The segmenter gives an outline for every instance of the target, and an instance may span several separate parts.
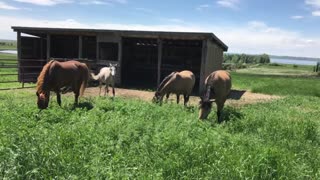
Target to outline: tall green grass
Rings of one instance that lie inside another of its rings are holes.
[[[49,109],[42,111],[39,115],[36,105],[36,97],[33,91],[13,91],[7,92],[1,91],[0,96],[0,177],[12,179],[125,179],[223,179],[320,179],[320,130],[319,117],[320,101],[319,97],[303,96],[293,96],[267,103],[244,106],[240,109],[225,107],[225,123],[221,125],[214,123],[213,127],[209,121],[200,122],[197,118],[198,108],[194,107],[187,108],[174,104],[164,104],[160,106],[147,102],[117,98],[113,101],[108,98],[98,98],[83,99],[78,108],[72,109],[73,96],[62,96],[62,109],[58,106],[54,97],[52,97]],[[216,119],[215,113],[211,113],[209,119]]]
[[[294,95],[313,96],[320,97],[320,78],[315,78],[293,77],[287,77],[267,75],[248,74],[236,73],[232,73],[232,78],[233,88],[238,89],[249,89],[253,92],[269,94],[282,95]]]

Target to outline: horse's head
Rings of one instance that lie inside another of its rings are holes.
[[[206,119],[211,111],[212,106],[212,102],[215,102],[212,100],[204,100],[202,97],[199,103],[199,119]]]
[[[36,92],[37,98],[38,98],[37,103],[39,109],[46,109],[48,107],[50,95],[50,92]]]
[[[115,76],[116,72],[117,64],[115,64],[109,63],[109,66],[111,73],[112,76]]]
[[[154,96],[152,100],[153,103],[159,103],[161,100],[161,96],[159,92],[157,91],[156,91]]]
[[[210,94],[211,88],[212,87],[208,86],[206,91],[203,97],[200,97],[201,99],[199,103],[199,110],[200,108],[199,115],[199,119],[206,119],[208,116],[210,112],[212,107],[212,103],[215,101],[210,99]]]

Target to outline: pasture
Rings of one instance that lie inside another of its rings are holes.
[[[208,121],[198,121],[198,107],[194,105],[185,108],[174,103],[165,103],[161,106],[150,102],[116,96],[113,102],[109,97],[87,96],[81,99],[78,107],[72,108],[74,96],[62,95],[62,107],[58,106],[55,96],[51,97],[49,108],[38,113],[35,91],[31,89],[25,90],[0,91],[0,177],[12,179],[47,179],[51,178],[78,179],[82,178],[87,179],[118,179],[122,178],[141,179],[212,179],[281,179],[320,179],[320,116],[319,78],[311,78],[239,73],[232,73],[233,88],[283,96],[283,98],[261,103],[249,104],[238,106],[227,105],[224,112],[225,123],[220,124],[216,123],[216,113],[211,113],[208,118],[215,121],[213,125]]]
[[[16,66],[17,66],[17,61],[14,61],[17,59],[17,55],[11,54],[0,53],[0,89],[15,88],[20,88],[22,87],[21,83],[17,83],[18,79],[17,73],[18,73]],[[26,82],[25,87],[34,87],[35,85],[31,83],[27,83]],[[13,68],[8,68],[7,66],[11,66]],[[4,82],[6,83],[1,83]]]

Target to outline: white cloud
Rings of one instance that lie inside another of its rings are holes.
[[[311,6],[312,10],[312,16],[320,16],[320,0],[305,0],[305,4]]]
[[[211,6],[207,4],[201,4],[203,5],[198,5],[200,6],[196,7],[196,10],[201,11],[202,11],[209,8]]]
[[[112,5],[116,3],[121,4],[125,4],[128,2],[125,0],[81,0],[80,3],[80,4],[85,5],[91,5],[89,4],[98,5]]]
[[[75,1],[71,0],[13,0],[15,1],[23,3],[28,3],[36,5],[47,6],[51,6],[59,4],[68,3],[72,3]]]
[[[85,5],[93,4],[94,5],[109,5],[111,4],[103,1],[95,0],[93,1],[81,1],[80,4]]]
[[[218,0],[217,3],[219,5],[223,7],[234,9],[238,9],[238,5],[240,1],[238,0]]]
[[[312,14],[314,16],[320,16],[320,10],[316,11],[313,11]]]
[[[21,9],[7,4],[5,2],[1,2],[0,0],[0,9],[11,10],[18,10]]]
[[[311,6],[315,8],[320,8],[320,0],[305,0],[305,2],[306,4]]]
[[[320,48],[320,37],[312,37],[314,38],[305,37],[299,33],[294,31],[285,30],[280,28],[274,27],[269,26],[263,22],[257,21],[253,21],[242,27],[231,27],[217,28],[212,30],[218,37],[222,37],[222,40],[230,47],[228,52],[247,53],[265,53],[279,55],[307,56],[319,57],[318,48]]]
[[[303,19],[304,17],[305,16],[296,15],[295,16],[291,16],[290,18],[296,20]]]
[[[133,8],[137,11],[138,11],[151,14],[155,12],[151,9],[143,8]]]
[[[270,26],[263,22],[259,21],[252,21],[242,25],[232,26],[207,25],[189,24],[184,23],[180,24],[174,23],[177,19],[172,22],[167,21],[163,24],[157,25],[129,24],[107,23],[101,23],[89,24],[70,19],[51,21],[40,19],[19,18],[15,17],[3,16],[0,15],[0,39],[15,39],[16,35],[11,28],[11,26],[20,26],[66,28],[110,29],[129,30],[163,31],[192,32],[212,32],[220,38],[223,42],[229,46],[229,52],[238,53],[249,53],[253,54],[264,53],[279,55],[306,56],[315,57],[319,57],[320,41],[320,36],[310,37],[306,37],[305,33],[301,33]]]
[[[181,19],[175,18],[171,18],[166,20],[169,22],[176,23],[185,23],[185,21]]]

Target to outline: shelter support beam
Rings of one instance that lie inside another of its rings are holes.
[[[51,35],[49,34],[47,34],[47,61],[49,61],[51,57],[51,50],[50,52],[51,48]]]
[[[158,48],[158,60],[157,75],[157,86],[159,86],[161,78],[161,66],[162,62],[161,64],[162,58],[163,43],[164,42],[160,39],[157,40]]]
[[[82,49],[83,45],[83,36],[80,35],[79,38],[79,42],[78,40],[79,44],[78,57],[78,59],[81,59],[83,56],[82,50],[83,48]]]
[[[202,46],[201,61],[200,78],[199,93],[201,97],[202,94],[201,93],[203,92],[205,87],[204,88],[205,79],[206,71],[205,73],[206,68],[207,54],[207,40],[203,40],[202,42]]]

